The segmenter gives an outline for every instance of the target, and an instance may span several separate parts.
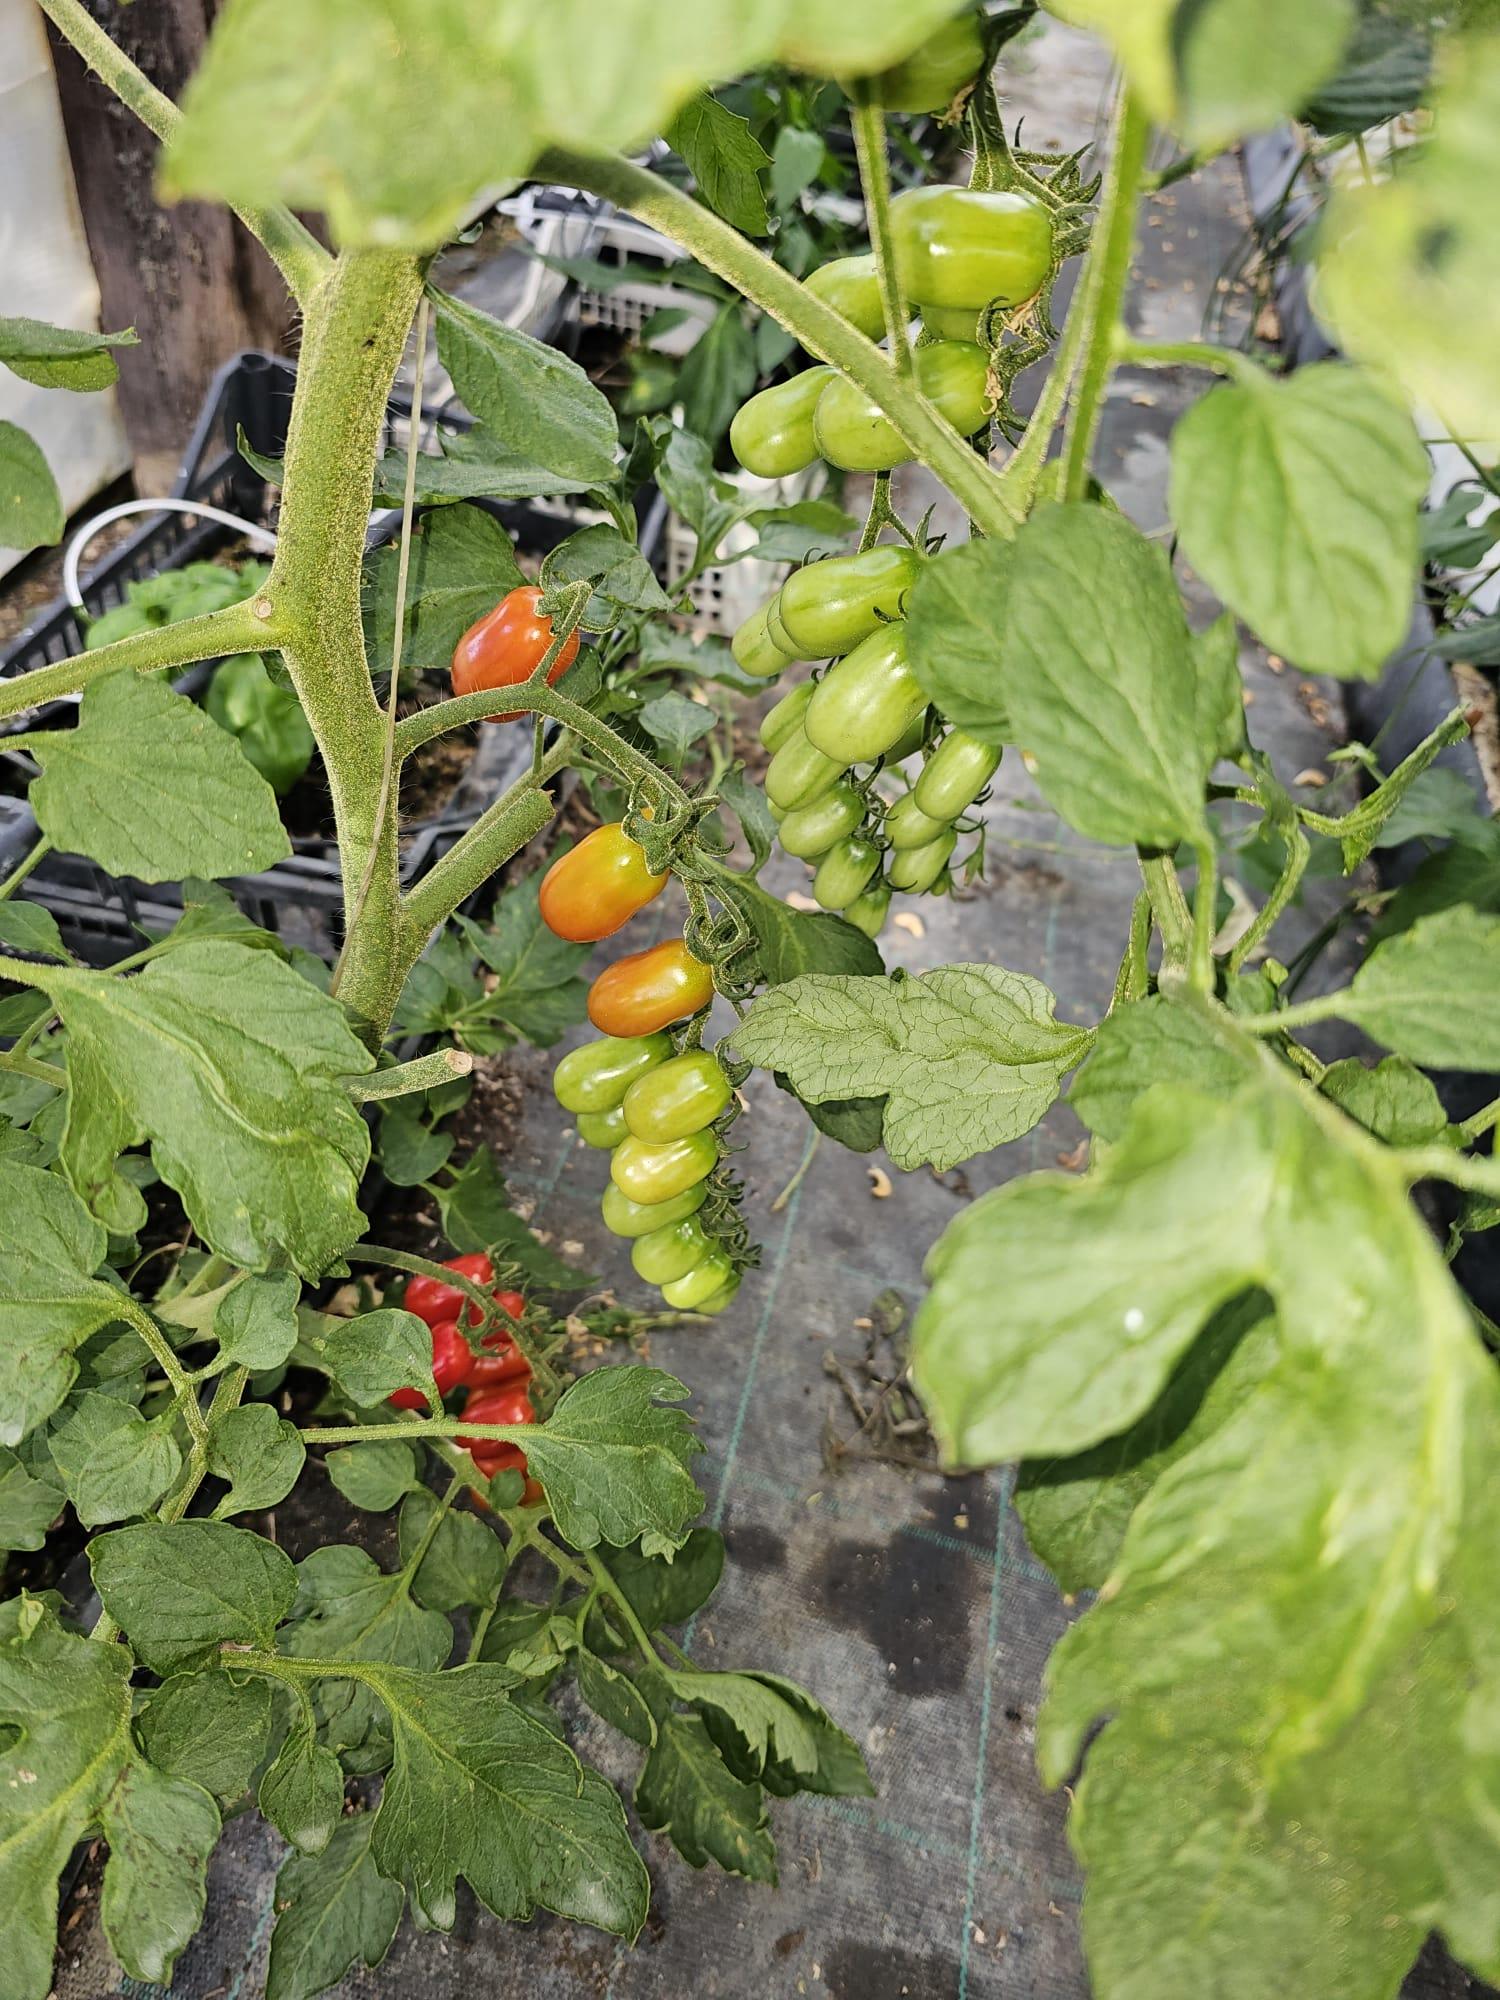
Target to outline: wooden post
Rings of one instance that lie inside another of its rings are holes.
[[[245,347],[287,352],[294,311],[273,265],[228,210],[206,203],[160,204],[153,187],[159,143],[99,81],[49,24],[49,35],[78,197],[101,294],[102,325],[108,329],[135,326],[142,345],[119,351],[119,404],[131,445],[138,490],[147,495],[168,491],[208,384],[221,363]],[[215,0],[157,0],[126,6],[87,0],[91,10],[154,83],[175,100],[195,67],[213,20]]]

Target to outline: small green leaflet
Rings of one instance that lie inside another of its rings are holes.
[[[591,948],[558,939],[541,920],[538,898],[540,870],[507,887],[497,901],[490,926],[481,926],[464,917],[459,920],[465,936],[497,980],[487,997],[487,1010],[537,1046],[548,1046],[570,1027],[586,1019],[587,982],[579,976]]]
[[[731,1037],[739,1056],[786,1075],[799,1096],[812,1102],[885,1097],[884,1145],[898,1168],[932,1165],[941,1171],[1030,1131],[1055,1100],[1063,1077],[1087,1052],[1091,1033],[1053,1020],[1054,996],[1036,981],[992,965],[956,965],[911,978],[872,979],[811,975],[774,988],[759,999]]]
[[[667,143],[683,158],[692,173],[703,202],[744,234],[765,235],[769,221],[759,172],[769,163],[769,156],[755,138],[746,119],[728,110],[707,92],[691,99],[664,130]]]
[[[406,1386],[433,1393],[431,1336],[424,1322],[403,1308],[383,1307],[349,1318],[320,1313],[304,1331],[305,1346],[353,1403],[366,1409],[380,1406],[395,1391]]]
[[[0,1250],[0,1443],[14,1446],[62,1402],[77,1372],[74,1351],[89,1336],[118,1317],[118,1293],[91,1275],[105,1259],[106,1233],[57,1174],[0,1159],[0,1211],[7,1221]]]
[[[172,1413],[147,1421],[135,1407],[108,1395],[88,1390],[74,1403],[48,1439],[52,1457],[80,1520],[88,1527],[145,1513],[178,1477],[182,1456],[173,1435],[174,1419]]]
[[[412,1580],[412,1594],[423,1607],[442,1612],[487,1605],[497,1597],[506,1569],[506,1548],[488,1524],[473,1513],[445,1511]],[[399,1551],[403,1564],[411,1560],[433,1523],[441,1502],[421,1485],[405,1498],[398,1523]]]
[[[265,2000],[307,2000],[339,1981],[357,1960],[372,1968],[382,1960],[392,1941],[406,1900],[401,1885],[380,1875],[369,1852],[373,1816],[362,1812],[339,1821],[319,1856],[292,1854],[277,1875],[275,1900],[279,1915],[271,1938]]]
[[[38,1453],[25,1455],[5,1446],[0,1446],[0,1551],[19,1550],[33,1551],[43,1547],[48,1529],[64,1507],[65,1495],[44,1443]]]
[[[911,666],[923,688],[953,725],[996,748],[1012,740],[1004,709],[998,635],[1004,618],[1011,557],[1010,544],[991,541],[971,541],[946,551],[923,566],[907,599],[907,635]]]
[[[43,453],[29,434],[10,421],[0,421],[0,546],[24,551],[55,544],[61,537],[65,519],[61,498]]]
[[[301,1287],[296,1277],[289,1272],[272,1272],[261,1275],[246,1274],[225,1293],[214,1313],[212,1325],[224,1356],[237,1365],[260,1371],[278,1366],[290,1356],[297,1339],[297,1308]]]
[[[357,1237],[364,1221],[356,1196],[369,1151],[369,1134],[342,1081],[371,1067],[370,1054],[353,1034],[339,1005],[269,952],[226,941],[209,940],[180,946],[129,978],[49,966],[45,982],[71,1041],[88,1058],[90,1158],[103,1126],[115,1153],[148,1136],[157,1172],[179,1193],[198,1232],[220,1254],[252,1270],[282,1259],[305,1276],[317,1276]],[[62,1150],[71,1170],[71,1123]]]
[[[112,1618],[126,1632],[139,1659],[163,1676],[218,1660],[223,1643],[267,1647],[278,1624],[292,1608],[297,1575],[288,1557],[271,1542],[240,1528],[210,1521],[182,1521],[170,1524],[152,1523],[115,1530],[94,1538],[87,1548],[95,1586]]]
[[[649,1830],[666,1833],[685,1860],[698,1869],[713,1861],[726,1871],[774,1886],[777,1880],[775,1844],[767,1823],[765,1790],[757,1783],[742,1781],[729,1771],[700,1717],[669,1714],[658,1724],[657,1740],[638,1778],[634,1801],[642,1822]]]
[[[684,359],[677,386],[688,429],[705,440],[718,440],[728,428],[736,410],[754,390],[757,378],[753,336],[739,300],[726,302]]]
[[[149,882],[258,873],[289,856],[291,849],[271,787],[245,757],[236,740],[193,701],[174,692],[160,677],[126,671],[110,674],[86,691],[76,729],[32,732],[27,741],[43,770],[28,794],[42,831],[61,849],[85,855],[109,871]]]
[[[1319,1081],[1319,1089],[1354,1120],[1388,1144],[1399,1147],[1424,1145],[1440,1138],[1448,1126],[1448,1119],[1432,1080],[1401,1056],[1389,1056],[1370,1068],[1354,1057],[1329,1065]]]
[[[65,947],[55,918],[42,906],[22,900],[9,900],[0,905],[0,941],[6,948],[67,963],[72,962],[72,955]]]
[[[877,945],[855,926],[828,912],[799,912],[746,878],[723,882],[757,937],[764,980],[774,987],[806,973],[869,975],[884,971]]]
[[[621,1547],[639,1540],[645,1555],[665,1555],[686,1540],[687,1523],[702,1509],[703,1499],[687,1467],[702,1448],[685,1413],[664,1406],[684,1399],[689,1393],[677,1379],[660,1370],[638,1364],[595,1369],[570,1385],[545,1425],[527,1429],[523,1442],[530,1472],[542,1484],[560,1533],[577,1548],[593,1548],[603,1541]]]
[[[713,729],[718,718],[712,708],[675,690],[670,690],[647,701],[640,710],[637,719],[640,725],[659,745],[665,760],[673,770],[680,770],[689,750]]]
[[[247,1677],[235,1682],[226,1672],[212,1668],[201,1672],[173,1675],[152,1695],[136,1721],[137,1734],[152,1764],[169,1775],[198,1784],[226,1807],[242,1799],[255,1769],[266,1752],[273,1721],[272,1689],[269,1681]]]
[[[369,1669],[370,1682],[391,1717],[395,1757],[374,1822],[373,1851],[378,1868],[405,1885],[421,1920],[433,1928],[450,1929],[456,1913],[455,1880],[462,1873],[485,1906],[502,1918],[524,1919],[539,1907],[634,1939],[646,1915],[647,1874],[631,1843],[620,1799],[604,1778],[580,1765],[569,1748],[507,1699],[514,1678],[501,1667],[474,1663],[439,1675],[391,1667]]]
[[[31,317],[0,318],[0,362],[22,380],[37,386],[89,392],[109,387],[118,379],[118,367],[109,349],[140,344],[133,328],[110,334],[56,327]]]
[[[682,1669],[663,1675],[674,1696],[704,1712],[710,1735],[738,1777],[762,1782],[779,1797],[807,1791],[829,1795],[875,1795],[858,1746],[801,1687],[775,1674],[710,1672]]]
[[[1108,1141],[1120,1138],[1127,1129],[1133,1106],[1143,1092],[1164,1081],[1191,1086],[1213,1095],[1228,1095],[1238,1089],[1244,1078],[1243,1059],[1225,1047],[1205,1021],[1157,994],[1114,1012],[1100,1025],[1092,1051],[1068,1093],[1068,1102],[1089,1129]]]
[[[498,1266],[511,1263],[538,1285],[553,1290],[586,1289],[593,1279],[561,1259],[535,1237],[525,1221],[512,1209],[506,1187],[488,1147],[479,1147],[447,1183],[434,1184],[445,1236],[457,1252],[486,1251]]]
[[[644,1555],[638,1544],[600,1550],[602,1560],[648,1631],[683,1624],[714,1594],[724,1565],[724,1538],[715,1530],[700,1526],[693,1529],[671,1558]],[[604,1644],[590,1637],[590,1644]],[[599,1602],[607,1609],[606,1599]]]
[[[1175,427],[1172,442],[1171,511],[1187,557],[1219,597],[1253,628],[1266,645],[1312,671],[1373,677],[1407,632],[1417,551],[1417,506],[1428,485],[1428,461],[1409,416],[1371,377],[1345,364],[1331,362],[1305,368],[1283,379],[1250,371],[1194,402]]]
[[[490,612],[502,597],[524,581],[508,534],[488,513],[471,506],[452,506],[424,516],[412,534],[402,646],[402,672],[449,670],[455,646],[468,628]],[[400,547],[389,542],[366,559],[363,590],[363,613],[367,652],[373,674],[388,677],[392,655]]]
[[[438,353],[466,407],[492,434],[542,468],[597,486],[617,479],[618,426],[610,404],[577,363],[557,350],[455,298],[435,293]]]
[[[649,1748],[655,1741],[656,1725],[647,1701],[628,1674],[599,1659],[583,1645],[574,1651],[573,1662],[579,1693],[590,1708],[611,1726],[643,1747]]]
[[[357,1444],[328,1452],[323,1460],[335,1487],[356,1507],[364,1511],[385,1512],[418,1484],[418,1464],[411,1446],[400,1440]]]
[[[1460,907],[1427,917],[1375,948],[1348,988],[1329,998],[1326,1009],[1358,1024],[1377,1042],[1416,1063],[1433,1068],[1500,1070],[1500,1019],[1493,1004],[1496,977],[1500,974],[1500,918]]]
[[[207,1862],[219,1838],[221,1824],[217,1805],[199,1786],[163,1775],[148,1764],[137,1762],[125,1767],[104,1805],[98,1821],[110,1852],[101,1893],[101,1916],[107,1937],[127,1974],[134,1979],[160,1985],[170,1979],[175,1959],[200,1928],[205,1911]]]
[[[344,1779],[337,1755],[319,1743],[305,1711],[299,1709],[297,1718],[260,1783],[256,1800],[262,1813],[295,1848],[312,1855],[324,1850],[340,1817],[344,1802]]]
[[[252,1403],[223,1412],[211,1425],[208,1470],[215,1477],[228,1482],[230,1488],[213,1509],[215,1518],[273,1507],[291,1491],[301,1473],[306,1454],[297,1425],[279,1416],[268,1403]]]

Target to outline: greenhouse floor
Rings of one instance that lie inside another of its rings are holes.
[[[772,1667],[806,1684],[864,1746],[879,1795],[870,1801],[797,1800],[772,1807],[781,1865],[777,1892],[686,1866],[660,1838],[640,1837],[654,1884],[651,1919],[636,1948],[552,1919],[507,1928],[461,1894],[458,1928],[446,1938],[402,1930],[386,1964],[334,1990],[395,2000],[485,1993],[536,2000],[754,2000],[804,1994],[847,2000],[1085,2000],[1090,1990],[1079,1944],[1079,1879],[1065,1840],[1065,1799],[1042,1792],[1032,1759],[1042,1663],[1072,1613],[1024,1545],[1002,1475],[955,1479],[855,1457],[825,1465],[824,1423],[855,1428],[829,1359],[859,1360],[884,1293],[916,1305],[926,1249],[972,1194],[1036,1167],[1080,1168],[1082,1128],[1063,1106],[1018,1144],[950,1175],[906,1174],[824,1142],[791,1195],[777,1201],[803,1161],[808,1125],[797,1105],[757,1073],[741,1125],[748,1219],[765,1252],[731,1310],[708,1329],[654,1333],[648,1353],[689,1385],[706,1452],[699,1464],[709,1518],[727,1537],[726,1579],[690,1637],[704,1665]],[[916,972],[950,960],[996,961],[1046,982],[1064,1019],[1096,1020],[1107,1004],[1138,878],[1132,857],[1081,843],[1046,810],[1012,761],[990,806],[989,879],[957,900],[906,902],[918,920],[885,936],[888,964]],[[606,1160],[579,1145],[547,1089],[552,1057],[526,1053],[511,1065],[526,1089],[522,1136],[501,1164],[549,1237],[633,1303],[650,1303],[596,1214]],[[1144,234],[1132,311],[1141,331],[1159,338],[1192,337],[1248,222],[1234,171],[1221,165],[1160,196]],[[197,2000],[238,2000],[263,1992],[280,1840],[253,1814],[231,1826],[212,1870],[207,1924],[180,1962],[172,1993]],[[1147,530],[1164,525],[1168,432],[1201,380],[1124,372],[1105,416],[1103,477],[1122,505]],[[1082,143],[1108,96],[1096,46],[1055,27],[1028,45],[1012,107],[1033,146]],[[1243,660],[1253,734],[1287,776],[1322,768],[1341,727],[1337,695],[1249,649]],[[63,2000],[157,1994],[114,1971],[89,1914],[67,1937],[58,1991]],[[636,1753],[581,1710],[569,1718],[588,1757],[629,1787]],[[1408,2000],[1482,1992],[1433,1952],[1406,1985]],[[805,871],[780,858],[767,877],[778,891],[806,890]],[[681,911],[660,907],[655,928],[665,935]],[[325,1517],[310,1541],[339,1532]]]

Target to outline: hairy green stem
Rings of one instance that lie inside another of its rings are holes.
[[[1500,1198],[1500,1159],[1457,1152],[1440,1145],[1402,1150],[1396,1155],[1400,1168],[1407,1180],[1440,1179],[1464,1189]]]
[[[871,397],[913,453],[938,476],[984,533],[1005,538],[1012,536],[1018,521],[993,469],[967,445],[871,342],[733,229],[684,192],[623,159],[551,149],[537,162],[537,176],[595,192],[662,231],[795,335],[805,348],[844,374]]]
[[[1277,880],[1261,909],[1230,952],[1228,964],[1230,972],[1238,972],[1247,958],[1269,934],[1296,894],[1311,853],[1310,841],[1296,825],[1282,832],[1287,845],[1287,859]]]
[[[524,1444],[529,1434],[534,1434],[535,1426],[498,1425],[445,1416],[440,1418],[404,1419],[388,1422],[327,1426],[299,1427],[304,1444],[342,1445],[360,1442],[380,1442],[398,1439],[437,1441],[454,1439],[460,1435]]]
[[[20,1075],[60,1090],[65,1089],[67,1084],[67,1074],[64,1068],[30,1056],[20,1049],[16,1048],[0,1054],[0,1067],[13,1074]]]
[[[182,117],[176,106],[128,58],[80,0],[38,0],[44,13],[102,81],[164,145],[171,139]],[[234,212],[270,255],[295,299],[303,306],[329,265],[329,255],[291,211],[283,207],[245,207],[231,204]]]
[[[1187,366],[1200,368],[1244,382],[1263,384],[1271,380],[1267,370],[1249,356],[1237,350],[1208,343],[1184,342],[1152,342],[1133,338],[1116,322],[1111,343],[1115,364],[1145,367]]]
[[[1189,965],[1191,983],[1201,992],[1211,994],[1214,989],[1213,943],[1218,887],[1217,854],[1211,837],[1195,845],[1198,874],[1192,905],[1192,926]]]
[[[368,1074],[351,1077],[346,1084],[351,1094],[360,1101],[382,1101],[430,1089],[471,1073],[475,1059],[469,1052],[450,1047],[434,1051],[423,1057]]]
[[[607,1595],[617,1607],[644,1660],[661,1667],[663,1664],[649,1634],[625,1594],[594,1550],[586,1549],[581,1552],[584,1562],[598,1589]]]
[[[204,615],[134,633],[92,651],[0,681],[0,718],[18,714],[54,699],[77,693],[111,672],[128,668],[141,671],[178,667],[233,654],[274,649],[284,637],[265,598],[257,597]]]
[[[891,358],[898,376],[910,378],[913,372],[913,356],[908,331],[908,314],[901,290],[891,229],[891,191],[884,116],[876,78],[859,85],[851,114],[858,169],[865,200],[867,229],[875,259]]]
[[[557,810],[551,794],[528,782],[518,796],[497,800],[407,894],[401,908],[397,963],[408,968],[420,955],[433,931],[502,866],[549,825]]]
[[[1063,498],[1076,501],[1085,497],[1091,458],[1113,359],[1113,336],[1127,282],[1137,220],[1137,199],[1150,131],[1149,120],[1129,90],[1123,92],[1093,243],[1070,313],[1082,315],[1085,350],[1080,378],[1069,415],[1063,457]]]
[[[51,850],[53,844],[49,838],[41,836],[23,859],[0,884],[0,902],[9,899]]]
[[[1467,1143],[1473,1143],[1500,1124],[1500,1096],[1464,1120],[1458,1129]]]
[[[1186,962],[1191,947],[1192,919],[1173,861],[1169,855],[1141,852],[1139,862],[1140,870],[1156,923],[1162,934],[1164,949],[1168,963],[1181,965]]]

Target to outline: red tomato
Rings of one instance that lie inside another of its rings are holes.
[[[592,983],[586,1004],[592,1024],[609,1036],[633,1038],[648,1035],[697,1012],[713,998],[713,972],[690,952],[684,940],[673,939],[629,955],[606,967]]]
[[[440,1397],[444,1397],[455,1388],[472,1379],[477,1363],[471,1348],[454,1321],[450,1319],[439,1323],[431,1329],[433,1374]],[[416,1388],[402,1388],[388,1399],[398,1409],[422,1412],[428,1408],[426,1396]]]
[[[648,870],[641,847],[627,836],[618,822],[601,826],[552,864],[539,887],[542,919],[554,934],[571,942],[592,942],[612,934],[658,895],[668,877]]]
[[[453,654],[451,676],[454,695],[464,695],[484,689],[517,685],[531,677],[555,639],[551,620],[536,609],[543,593],[536,585],[521,585],[511,590],[492,611],[469,628],[460,639]],[[555,683],[573,662],[579,651],[579,633],[575,630],[567,639],[547,676],[548,685]],[[487,720],[501,722],[515,719],[523,711],[512,711],[489,716]]]
[[[475,1387],[492,1387],[529,1378],[530,1366],[508,1327],[496,1326],[481,1341],[482,1352],[474,1358],[470,1378]],[[516,1291],[502,1290],[494,1293],[495,1302],[512,1321],[519,1322],[524,1311],[524,1299]]]
[[[463,1416],[475,1422],[511,1425],[524,1425],[536,1422],[536,1413],[525,1385],[518,1383],[503,1387],[471,1390],[465,1401]],[[519,1447],[507,1441],[458,1435],[456,1443],[470,1451],[477,1467],[487,1478],[510,1466],[525,1471],[525,1457]]]
[[[404,1308],[435,1328],[440,1322],[456,1320],[467,1305],[470,1324],[477,1323],[478,1313],[461,1289],[425,1275],[417,1274],[408,1279],[403,1299]],[[470,1253],[446,1260],[442,1268],[453,1271],[482,1287],[489,1287],[494,1281],[493,1265],[486,1254]]]

